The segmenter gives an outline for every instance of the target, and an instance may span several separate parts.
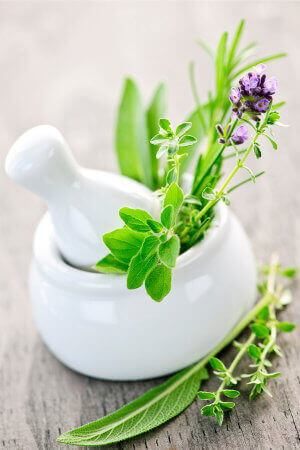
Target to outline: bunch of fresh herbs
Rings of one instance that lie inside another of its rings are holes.
[[[95,269],[102,273],[127,273],[127,289],[137,289],[144,285],[149,296],[156,301],[162,301],[171,290],[173,272],[178,256],[202,240],[214,221],[214,208],[220,200],[229,205],[229,193],[247,182],[254,181],[264,172],[253,173],[247,164],[251,153],[260,159],[263,154],[263,141],[269,141],[276,150],[277,143],[273,133],[274,126],[279,124],[278,104],[274,104],[273,98],[277,90],[277,80],[273,77],[267,77],[265,62],[285,56],[281,53],[249,62],[244,61],[254,47],[253,42],[240,50],[240,43],[245,21],[241,21],[230,43],[226,32],[221,37],[214,58],[216,79],[214,92],[209,92],[207,101],[201,105],[195,81],[193,64],[191,68],[191,82],[197,107],[185,122],[173,127],[168,119],[162,117],[166,108],[164,84],[158,87],[148,108],[144,110],[138,89],[132,80],[126,81],[118,116],[116,134],[116,149],[122,173],[135,179],[154,189],[161,202],[160,217],[153,217],[145,210],[123,207],[118,213],[124,223],[123,227],[105,234],[103,240],[110,253],[95,265]],[[196,158],[194,175],[189,192],[184,192],[182,188],[182,176],[193,156]],[[229,157],[235,160],[232,169],[223,175],[223,161]],[[234,183],[235,175],[242,170],[247,174],[241,182]],[[196,151],[198,145],[206,140],[206,145],[197,158]]]

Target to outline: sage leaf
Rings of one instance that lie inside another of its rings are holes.
[[[148,133],[145,114],[139,90],[135,82],[131,79],[127,78],[124,83],[122,98],[119,106],[115,136],[115,144],[120,170],[122,174],[141,182],[151,188],[153,187],[152,175],[148,168],[151,164],[150,151],[150,145],[148,141]]]
[[[146,113],[147,124],[148,132],[148,138],[149,140],[158,133],[159,129],[158,123],[159,119],[165,115],[167,109],[166,92],[166,85],[162,82],[157,88],[154,93],[153,97]],[[158,146],[153,144],[150,147],[151,168],[154,187],[154,189],[159,188],[159,168],[158,161],[156,157],[156,154],[158,150]]]
[[[168,205],[164,207],[161,213],[161,218],[160,216],[161,222],[165,228],[170,229],[174,223],[174,208],[172,205]]]
[[[107,273],[122,274],[127,272],[128,268],[128,264],[122,262],[116,259],[112,254],[109,254],[103,258],[99,261],[98,261],[94,267],[94,269],[101,273]]]
[[[83,446],[96,446],[112,444],[125,440],[146,432],[166,422],[179,414],[193,402],[197,394],[198,388],[202,381],[207,379],[208,375],[206,369],[195,366],[191,366],[175,374],[162,384],[148,391],[138,398],[112,413],[102,418],[67,432],[58,437],[57,442],[64,444]]]
[[[133,230],[140,232],[146,232],[150,231],[150,227],[147,223],[147,221],[152,219],[151,215],[147,212],[141,209],[134,209],[126,207],[124,207],[119,210],[120,219],[121,218],[127,226]]]
[[[163,264],[170,268],[174,268],[176,264],[177,257],[179,256],[180,248],[180,240],[178,236],[177,235],[173,235],[172,237],[165,242],[161,243],[159,247],[159,257]]]
[[[145,287],[147,292],[152,299],[156,301],[162,301],[171,290],[172,274],[171,269],[162,264],[159,264],[150,272],[145,281]]]
[[[182,190],[178,184],[174,182],[168,187],[164,200],[164,206],[172,205],[174,209],[174,210],[176,216],[183,202],[184,198],[184,194]]]
[[[145,237],[145,234],[134,231],[126,227],[124,227],[105,234],[103,236],[103,241],[108,248],[115,257],[122,262],[129,263],[132,258],[137,254],[141,247]]]
[[[130,263],[128,271],[127,282],[127,289],[136,289],[142,286],[146,277],[151,270],[157,265],[158,259],[157,254],[147,258],[142,258],[142,252],[140,251],[137,255],[133,257]]]

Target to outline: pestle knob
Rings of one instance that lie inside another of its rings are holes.
[[[101,239],[102,234],[122,225],[117,212],[121,207],[126,206],[145,209],[155,216],[159,206],[158,201],[150,190],[141,184],[123,176],[111,173],[82,168],[75,160],[68,145],[59,131],[54,127],[47,125],[42,125],[33,128],[24,133],[14,144],[10,150],[6,159],[5,169],[10,178],[41,197],[47,203],[51,216],[57,244],[64,258],[72,265],[82,268],[88,268],[94,264],[108,252]]]

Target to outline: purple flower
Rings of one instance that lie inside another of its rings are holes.
[[[231,89],[229,98],[232,104],[232,118],[242,118],[244,114],[248,114],[251,119],[256,121],[260,121],[260,115],[264,113],[269,109],[272,99],[272,97],[276,92],[278,88],[278,83],[276,78],[274,77],[267,78],[265,73],[266,69],[266,64],[258,64],[253,70],[242,77],[239,81],[239,86]]]
[[[262,113],[266,112],[268,109],[270,102],[271,101],[266,98],[261,98],[254,103],[253,108],[256,111]]]
[[[264,74],[267,68],[268,67],[264,64],[260,64],[256,66],[255,67],[254,69],[257,75],[261,75]]]
[[[251,91],[256,88],[259,84],[260,80],[259,76],[254,72],[251,72],[244,76],[243,76],[240,82],[244,89],[245,89],[246,93],[251,94]]]
[[[237,104],[240,101],[241,97],[241,93],[239,88],[235,87],[234,86],[231,90],[230,95],[230,99],[233,104]]]
[[[244,125],[240,125],[234,132],[231,137],[233,143],[237,145],[242,144],[247,140],[249,136],[247,127]]]
[[[278,88],[278,82],[276,78],[274,77],[270,77],[264,81],[263,88],[263,94],[274,95]]]

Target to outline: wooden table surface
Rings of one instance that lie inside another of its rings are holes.
[[[269,173],[255,185],[242,188],[232,199],[232,206],[251,237],[258,261],[266,261],[273,250],[278,250],[284,264],[300,264],[300,174],[299,124],[300,120],[299,82],[300,2],[282,2],[126,2],[0,2],[0,138],[1,163],[0,190],[0,446],[6,449],[58,449],[55,439],[60,432],[97,418],[117,408],[158,383],[158,381],[120,383],[97,380],[77,374],[60,364],[49,352],[38,336],[32,318],[27,289],[27,275],[34,229],[45,207],[40,200],[12,183],[5,176],[2,163],[9,148],[17,136],[27,128],[40,123],[49,123],[57,126],[65,134],[81,164],[96,168],[117,170],[112,148],[113,122],[123,75],[130,74],[136,76],[146,99],[159,80],[165,80],[169,83],[170,116],[177,120],[182,120],[193,104],[188,83],[187,64],[192,58],[197,61],[201,96],[212,82],[208,59],[195,44],[195,37],[207,38],[213,45],[224,28],[231,31],[241,17],[248,19],[246,39],[261,42],[260,54],[286,50],[290,54],[286,60],[274,63],[271,70],[280,80],[280,97],[289,100],[282,120],[291,124],[291,128],[280,131],[280,150],[275,152],[268,148],[258,165]],[[300,448],[300,326],[293,334],[279,337],[285,356],[275,361],[275,369],[283,372],[283,377],[272,382],[273,399],[265,396],[250,404],[244,395],[239,401],[237,409],[226,419],[222,429],[199,415],[199,404],[195,403],[176,419],[146,435],[112,448],[137,449],[253,449]],[[285,319],[300,323],[300,293],[297,284],[293,288],[295,300],[284,315]],[[214,383],[209,381],[204,388],[212,388]],[[230,352],[226,351],[223,357],[230,358]]]

